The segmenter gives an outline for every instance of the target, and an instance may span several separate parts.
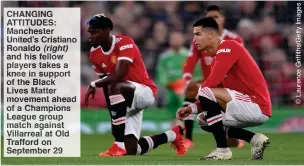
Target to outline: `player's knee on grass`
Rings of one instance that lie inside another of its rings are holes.
[[[136,135],[131,134],[130,135],[126,135],[124,139],[125,147],[128,155],[136,155],[137,153],[138,143],[138,139],[134,136]]]

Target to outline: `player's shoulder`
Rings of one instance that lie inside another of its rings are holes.
[[[242,46],[238,41],[232,40],[222,40],[220,44],[220,47],[229,47]]]
[[[134,43],[134,40],[129,36],[116,36],[115,39],[115,43],[119,45],[120,44],[130,43]]]
[[[234,40],[240,43],[243,43],[243,41],[242,37],[235,33],[229,30],[225,29],[224,30],[223,35],[224,33],[224,38],[222,39],[229,40]]]
[[[239,46],[240,47],[241,47],[240,43],[234,40],[222,40],[219,47],[218,52],[217,50],[216,54],[225,53],[231,53],[232,51],[233,50],[237,50]]]
[[[135,47],[135,43],[134,41],[131,37],[127,36],[116,36],[115,41],[115,46],[121,51],[128,48],[133,48]]]

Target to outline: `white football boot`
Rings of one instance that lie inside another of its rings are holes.
[[[219,149],[217,149],[213,151],[208,155],[204,157],[201,157],[200,160],[231,160],[232,158],[232,153],[230,149],[224,151]]]
[[[250,142],[251,146],[252,161],[253,160],[261,160],[263,159],[263,155],[266,148],[267,147],[269,146],[270,142],[269,143],[269,138],[262,134],[258,133],[254,135]]]

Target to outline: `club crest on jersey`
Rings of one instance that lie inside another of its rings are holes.
[[[133,48],[133,44],[126,44],[128,45],[124,45],[119,48],[120,51],[122,51],[129,48]]]
[[[226,49],[222,49],[218,50],[216,54],[223,53],[230,53],[231,51],[231,49],[227,48]]]
[[[116,56],[112,56],[111,58],[111,62],[114,64],[118,63],[117,62],[117,60]]]

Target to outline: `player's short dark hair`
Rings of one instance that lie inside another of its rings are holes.
[[[216,21],[216,20],[211,17],[206,17],[199,19],[195,21],[194,20],[193,27],[197,27],[200,26],[204,28],[209,28],[216,31],[217,32],[219,32],[219,26]]]
[[[112,30],[113,30],[113,24],[110,18],[109,18],[102,14],[97,14],[99,15],[95,15],[86,23],[89,25],[93,28],[96,29],[104,29],[108,28]]]
[[[219,6],[215,5],[211,5],[209,6],[208,6],[205,12],[205,16],[207,13],[208,12],[213,11],[217,11],[218,12],[222,15],[224,16],[224,12],[223,11]]]

